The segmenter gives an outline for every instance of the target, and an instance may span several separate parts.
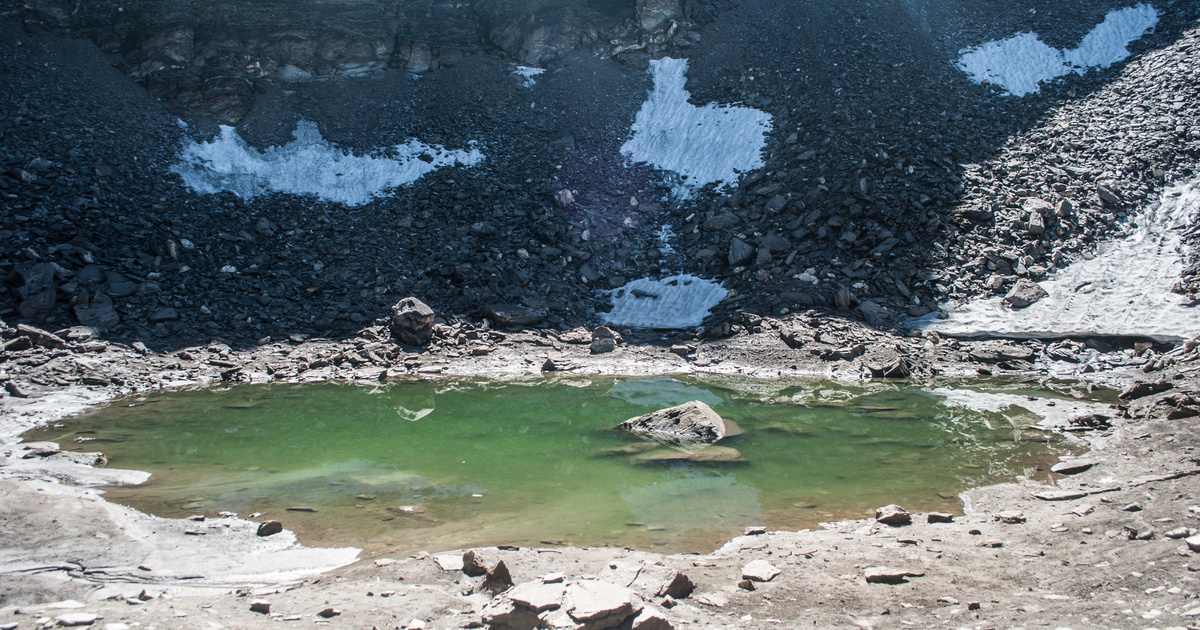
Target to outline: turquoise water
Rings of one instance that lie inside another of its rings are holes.
[[[106,453],[110,466],[151,471],[146,485],[107,489],[107,498],[157,515],[174,517],[230,511],[280,520],[309,544],[349,544],[380,551],[444,550],[479,545],[615,545],[671,551],[709,551],[749,525],[796,529],[835,519],[867,517],[880,505],[897,502],[912,510],[957,510],[957,493],[971,486],[1023,477],[1048,479],[1047,468],[1066,447],[1040,432],[1020,429],[1036,419],[1025,412],[983,413],[946,405],[942,397],[917,387],[894,384],[857,385],[722,378],[532,377],[518,381],[430,380],[371,384],[248,385],[163,392],[114,402],[26,438],[58,441],[65,447]],[[739,461],[719,463],[652,463],[664,448],[611,429],[625,419],[691,400],[703,400],[745,432],[720,444],[740,451]],[[1070,394],[1012,384],[971,382],[971,389],[1072,399]]]

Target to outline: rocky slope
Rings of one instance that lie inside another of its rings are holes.
[[[636,48],[617,54],[576,46],[555,57],[538,87],[526,90],[510,72],[512,53],[480,36],[462,58],[415,81],[389,57],[366,77],[290,82],[268,72],[260,78],[239,130],[252,144],[284,144],[299,119],[316,120],[326,138],[359,152],[402,143],[412,135],[454,147],[482,137],[489,159],[478,168],[438,172],[358,209],[280,194],[245,202],[229,195],[197,196],[168,171],[187,136],[208,137],[213,119],[199,115],[183,130],[167,110],[194,113],[173,95],[160,102],[124,76],[143,49],[167,46],[153,36],[107,60],[87,43],[36,32],[41,25],[104,39],[96,29],[124,24],[93,15],[90,30],[47,11],[12,11],[6,39],[20,43],[5,49],[4,185],[10,208],[0,238],[12,290],[5,296],[4,317],[55,329],[86,322],[114,338],[172,345],[220,336],[235,345],[291,335],[341,335],[380,317],[402,295],[418,295],[440,312],[473,317],[491,302],[523,303],[550,310],[545,326],[587,324],[604,305],[598,290],[666,269],[719,278],[736,291],[704,333],[729,334],[743,311],[769,316],[814,307],[886,325],[954,300],[1010,288],[1018,277],[1036,278],[1088,252],[1101,239],[1120,232],[1128,213],[1169,183],[1189,177],[1198,149],[1194,68],[1184,62],[1196,44],[1193,6],[1167,6],[1155,32],[1133,44],[1134,57],[1112,69],[1064,79],[1020,100],[971,83],[949,62],[957,48],[1029,24],[1027,16],[981,29],[963,17],[884,5],[867,12],[848,5],[777,12],[769,2],[743,2],[720,8],[685,5],[704,43],[688,49]],[[743,102],[774,114],[766,168],[747,174],[733,196],[708,195],[682,205],[663,199],[640,206],[627,226],[608,204],[627,193],[653,198],[654,175],[624,168],[616,151],[648,86],[645,59],[664,52],[691,55],[690,89],[698,101]],[[564,186],[592,191],[600,211],[559,210],[553,198]],[[1058,8],[1055,23],[1090,25],[1104,17],[1099,7]],[[663,224],[679,235],[674,257],[663,259],[655,236]],[[639,28],[636,13],[596,10],[593,17]],[[322,25],[385,24],[383,18],[325,16]],[[1071,41],[1077,33],[1037,21],[1044,37]],[[378,5],[353,3],[334,7],[355,15]],[[738,37],[753,25],[761,36]],[[299,11],[287,19],[312,20]]]

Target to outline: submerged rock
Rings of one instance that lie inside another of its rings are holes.
[[[707,405],[699,401],[691,401],[675,407],[664,409],[630,419],[620,424],[617,428],[660,442],[688,444],[706,443],[711,444],[725,438],[740,434],[742,430],[734,423],[724,419]]]
[[[722,463],[745,462],[739,450],[733,448],[717,446],[710,446],[697,449],[674,449],[664,448],[637,455],[631,460],[636,464],[643,465],[689,462],[694,463]]]
[[[655,442],[634,442],[603,448],[595,453],[594,457],[614,457],[635,455],[658,449],[661,445]]]

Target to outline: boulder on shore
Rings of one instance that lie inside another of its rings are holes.
[[[422,346],[428,344],[432,337],[432,328],[435,317],[434,311],[422,301],[414,297],[406,297],[391,308],[391,332],[396,339],[403,343],[416,346]]]
[[[1049,295],[1040,285],[1026,278],[1021,278],[1015,284],[1004,299],[1013,309],[1020,309],[1028,306]]]
[[[722,439],[742,433],[736,424],[723,418],[702,401],[691,401],[675,407],[664,409],[630,419],[620,424],[618,428],[655,441],[680,444],[714,443]]]

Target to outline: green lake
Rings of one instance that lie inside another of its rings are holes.
[[[970,487],[1022,477],[1049,481],[1048,467],[1073,448],[1056,435],[1026,428],[1040,419],[1017,405],[989,412],[954,403],[932,389],[896,383],[848,384],[721,377],[577,377],[547,376],[501,381],[477,379],[410,380],[371,385],[337,383],[246,385],[173,390],[119,400],[25,436],[26,440],[51,440],[73,450],[105,452],[110,467],[142,469],[153,474],[143,486],[106,488],[107,499],[167,518],[230,511],[279,520],[309,545],[352,545],[383,554],[446,550],[481,545],[610,545],[675,552],[709,552],[750,525],[796,530],[830,520],[868,517],[879,504],[898,503],[913,511],[959,511],[957,493]],[[611,428],[630,417],[699,399],[744,430],[721,444],[741,452],[741,462],[655,464],[653,446]],[[1098,400],[1079,385],[1043,386],[995,381],[939,383],[974,395],[1078,403]]]

